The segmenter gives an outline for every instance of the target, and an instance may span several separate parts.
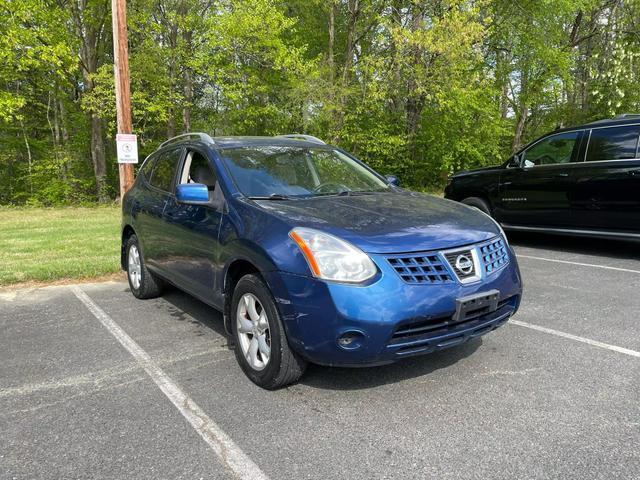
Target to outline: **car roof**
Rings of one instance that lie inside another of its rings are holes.
[[[640,114],[623,114],[611,119],[603,119],[575,126],[558,129],[548,134],[553,134],[561,132],[592,128],[599,127],[597,128],[612,126],[636,124],[640,124]]]
[[[555,129],[557,130],[550,131],[538,137],[524,145],[515,154],[519,154],[534,144],[547,137],[561,133],[594,128],[599,128],[615,126],[640,124],[640,114],[622,114],[610,119],[603,119],[579,125]]]
[[[318,141],[312,141],[301,138],[290,138],[274,136],[219,136],[213,138],[214,145],[218,148],[232,148],[258,146],[287,146],[308,148],[313,147],[326,147],[327,145]]]
[[[274,136],[222,136],[212,137],[205,133],[199,132],[193,132],[180,135],[169,139],[161,144],[158,148],[158,150],[168,146],[182,145],[186,143],[198,143],[220,149],[259,146],[285,146],[307,148],[334,148],[317,138],[309,135],[299,134],[293,134]]]

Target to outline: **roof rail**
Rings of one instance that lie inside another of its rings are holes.
[[[622,119],[632,117],[640,117],[640,113],[623,113],[625,114],[620,114],[613,118],[618,119]]]
[[[281,138],[300,139],[308,141],[314,143],[325,145],[326,143],[320,139],[314,136],[303,134],[286,134],[282,135],[278,135],[274,138]]]
[[[200,132],[190,132],[192,133],[187,133],[176,136],[169,139],[162,143],[158,148],[161,148],[168,145],[175,143],[179,143],[182,141],[186,141],[192,139],[201,140],[210,143],[215,143],[214,141],[208,134]]]

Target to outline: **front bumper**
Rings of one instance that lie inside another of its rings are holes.
[[[280,272],[268,272],[266,278],[280,311],[291,347],[302,356],[313,363],[341,366],[362,366],[390,363],[409,356],[424,354],[461,344],[471,338],[483,335],[505,323],[518,309],[522,293],[522,282],[514,252],[510,250],[510,261],[505,267],[476,283],[406,284],[391,267],[383,256],[370,255],[381,271],[371,284],[360,286],[331,283],[309,277]],[[456,298],[497,289],[500,293],[498,310],[463,322],[452,321],[456,306]],[[339,345],[338,339],[346,334],[356,337],[356,341],[348,347]]]

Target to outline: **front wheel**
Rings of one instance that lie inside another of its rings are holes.
[[[461,203],[477,209],[490,216],[492,216],[490,207],[487,202],[483,199],[478,197],[469,197],[462,200]]]
[[[240,366],[249,379],[260,387],[271,390],[283,387],[297,381],[302,375],[306,367],[306,361],[290,349],[282,323],[272,296],[266,285],[259,276],[250,274],[242,277],[234,289],[231,308],[231,325],[235,343],[235,355]]]

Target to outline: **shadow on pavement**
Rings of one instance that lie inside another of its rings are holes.
[[[388,384],[398,383],[410,379],[427,375],[442,368],[446,368],[471,355],[482,345],[482,338],[474,338],[461,345],[430,354],[410,358],[388,365],[374,367],[350,368],[325,367],[317,365],[310,365],[299,383],[310,387],[335,390],[355,390],[366,389]]]
[[[568,236],[528,232],[507,232],[508,239],[512,246],[515,246],[555,251],[622,259],[629,259],[638,260],[640,256],[638,253],[638,243],[615,240]]]
[[[162,296],[162,298],[172,305],[176,309],[175,314],[170,314],[177,319],[181,321],[186,319],[184,313],[195,319],[195,323],[199,323],[209,328],[219,335],[229,340],[224,328],[222,313],[200,301],[194,297],[172,286],[167,286]]]
[[[475,338],[459,346],[438,352],[406,359],[393,364],[375,367],[351,368],[326,367],[310,364],[300,383],[315,388],[341,390],[350,390],[365,389],[387,384],[394,383],[428,374],[437,370],[448,367],[473,354],[482,344],[482,338]],[[168,286],[162,298],[175,308],[175,314],[171,314],[179,321],[187,320],[186,314],[199,323],[207,327],[227,339],[227,346],[233,349],[233,342],[224,330],[222,314],[213,308],[174,287]]]

